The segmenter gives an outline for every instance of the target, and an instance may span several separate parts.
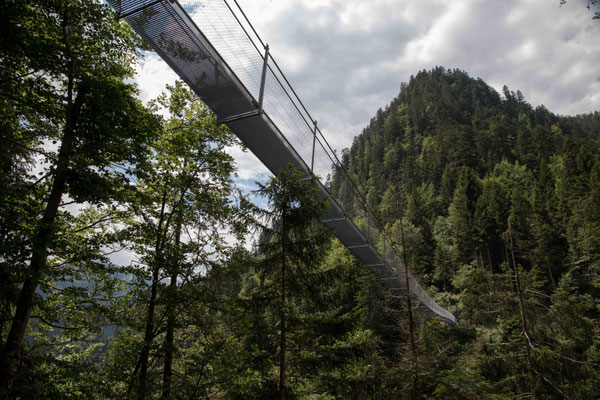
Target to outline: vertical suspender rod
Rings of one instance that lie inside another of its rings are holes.
[[[311,173],[315,174],[314,173],[314,167],[315,149],[316,141],[317,125],[317,121],[314,121],[313,138],[312,150],[311,165]]]
[[[263,65],[261,79],[261,80],[258,103],[258,111],[260,115],[262,112],[263,101],[264,95],[264,91],[266,76],[267,69],[268,65],[269,51],[269,46],[267,43],[265,46],[265,52]]]
[[[217,119],[217,124],[222,124],[231,122],[255,116],[260,116],[263,112],[263,108],[264,90],[265,86],[266,76],[268,65],[269,52],[269,48],[268,43],[265,47],[265,52],[262,70],[258,103],[254,100],[252,100],[253,103],[258,109],[231,116],[221,119]],[[217,80],[218,78],[217,69],[217,65],[215,62],[215,74]]]

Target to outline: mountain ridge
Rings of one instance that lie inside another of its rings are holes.
[[[526,102],[523,93],[510,91],[505,85],[502,96],[482,80],[472,78],[464,71],[437,67],[429,71],[421,71],[401,86],[399,95],[383,109],[379,109],[361,134],[354,138],[352,146],[342,151],[342,162],[384,224],[391,229],[400,212],[392,203],[398,191],[404,194],[407,207],[403,212],[411,215],[411,221],[420,232],[423,249],[420,253],[417,269],[429,284],[435,283],[433,278],[427,278],[439,267],[431,256],[438,246],[434,234],[436,219],[453,215],[452,228],[459,227],[457,188],[468,191],[464,225],[472,225],[472,232],[465,233],[463,238],[454,237],[452,244],[458,246],[459,242],[468,247],[459,263],[475,261],[496,271],[506,259],[500,237],[505,231],[512,204],[511,196],[515,178],[509,176],[520,173],[526,175],[528,205],[551,209],[559,204],[571,202],[583,196],[590,183],[592,166],[599,166],[597,153],[600,145],[600,116],[598,112],[576,116],[559,116],[540,106],[534,108]],[[561,173],[580,180],[585,187],[569,194],[557,192]],[[486,218],[482,203],[494,197],[489,193],[494,191],[503,204],[495,205],[499,214],[493,225]],[[331,185],[334,192],[343,190],[334,172]],[[563,221],[574,210],[563,207]],[[562,237],[566,235],[567,225],[559,223]],[[567,256],[569,245],[563,242],[563,257]],[[499,187],[495,181],[505,179]]]

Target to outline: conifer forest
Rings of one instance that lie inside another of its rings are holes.
[[[340,154],[341,162],[427,292],[458,318],[455,326],[421,313],[403,296],[394,295],[319,222],[329,203],[316,197],[316,184],[291,167],[246,193],[235,184],[236,161],[226,149],[243,145],[181,80],[166,87],[158,97],[144,104],[134,81],[137,60],[149,47],[104,3],[94,0],[5,0],[0,5],[0,399],[583,399],[600,399],[600,112],[565,117],[527,101],[527,94],[505,86],[501,92],[462,70],[437,67],[415,73]],[[340,194],[347,188],[336,169],[327,178],[328,191]]]

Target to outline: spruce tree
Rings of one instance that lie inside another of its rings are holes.
[[[275,302],[278,316],[279,334],[279,361],[278,396],[280,400],[285,399],[289,384],[287,378],[290,372],[288,352],[290,322],[295,321],[293,300],[295,296],[310,295],[300,291],[311,279],[311,274],[316,269],[323,257],[330,233],[320,222],[320,218],[328,208],[327,200],[318,200],[315,177],[308,179],[291,165],[288,169],[279,173],[258,189],[257,193],[268,200],[270,208],[261,213],[264,220],[262,227],[262,241],[260,245],[260,256],[257,268],[260,274],[271,280],[271,284],[278,288],[279,298]]]

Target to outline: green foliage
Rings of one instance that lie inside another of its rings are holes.
[[[119,291],[121,269],[108,262],[108,254],[119,245],[119,224],[125,219],[118,207],[129,190],[129,177],[126,171],[148,156],[148,144],[157,126],[157,118],[145,109],[137,97],[137,88],[127,81],[133,77],[138,41],[125,26],[114,20],[107,6],[94,1],[23,1],[2,2],[2,19],[0,99],[2,116],[1,141],[10,144],[1,159],[0,260],[2,317],[0,329],[2,340],[0,395],[4,397],[11,388],[23,394],[28,382],[27,376],[17,372],[19,361],[35,364],[39,358],[43,365],[55,371],[52,379],[36,395],[49,398],[79,393],[79,385],[69,381],[69,371],[80,371],[100,346],[86,346],[85,341],[98,335],[108,316],[112,295]],[[52,338],[55,329],[66,333],[62,339]],[[77,356],[78,348],[87,359]]]
[[[213,353],[228,356],[235,343],[225,330],[218,334],[220,323],[204,306],[203,302],[213,303],[217,288],[211,280],[218,279],[225,262],[235,255],[234,248],[226,244],[224,236],[229,233],[234,240],[242,240],[245,233],[245,218],[231,197],[234,189],[231,178],[234,171],[233,159],[223,151],[225,147],[235,144],[232,133],[224,127],[216,125],[215,117],[183,83],[178,82],[173,86],[167,86],[167,91],[151,104],[152,109],[166,111],[168,116],[157,138],[152,144],[152,159],[136,170],[136,193],[127,206],[132,217],[128,223],[128,249],[137,256],[136,268],[141,272],[135,291],[135,305],[124,320],[121,334],[126,343],[133,343],[136,352],[119,361],[121,353],[111,352],[110,363],[124,363],[127,374],[119,377],[121,390],[118,395],[135,394],[141,399],[161,392],[164,397],[193,393],[203,397],[213,389],[205,382],[220,378],[224,367],[220,369],[212,361]],[[203,368],[210,362],[215,375],[196,372],[196,368]],[[152,363],[153,358],[161,360],[160,366]],[[145,331],[142,337],[134,335],[141,330]]]
[[[2,385],[0,396],[28,399],[173,398],[270,399],[281,393],[281,365],[286,364],[285,396],[290,399],[493,398],[598,398],[600,354],[600,114],[560,117],[541,106],[533,109],[520,93],[504,88],[502,96],[479,79],[471,79],[464,71],[436,68],[413,76],[387,108],[378,110],[368,126],[342,154],[342,161],[393,238],[402,236],[407,262],[439,301],[457,312],[461,325],[452,327],[414,312],[416,332],[412,354],[405,297],[395,297],[318,222],[329,202],[318,199],[315,183],[291,167],[257,190],[269,201],[269,209],[260,211],[246,202],[233,186],[234,163],[224,149],[237,143],[232,135],[180,81],[144,108],[131,81],[140,41],[100,3],[92,0],[8,1],[1,3],[0,136],[4,149],[0,157],[0,324],[3,370],[16,373]],[[259,244],[253,253],[241,247],[250,226],[260,228]],[[24,310],[29,313],[16,354],[12,332]],[[348,189],[335,172],[330,179],[330,190],[341,195]],[[197,59],[199,55],[180,52],[181,58]],[[163,43],[179,53],[177,43]]]
[[[439,67],[429,71],[422,71],[401,87],[398,97],[372,119],[370,124],[353,142],[342,161],[376,208],[384,225],[394,234],[401,218],[405,227],[408,263],[442,302],[453,301],[462,324],[478,327],[476,340],[461,350],[456,365],[445,371],[440,365],[423,367],[420,373],[427,375],[431,385],[419,389],[433,398],[501,398],[533,394],[541,398],[592,398],[596,395],[592,387],[600,382],[596,373],[597,344],[590,338],[598,333],[598,314],[590,314],[600,294],[591,288],[598,270],[599,241],[598,186],[600,122],[598,113],[571,117],[556,116],[542,106],[533,109],[524,99],[522,93],[503,88],[502,97],[482,81],[473,79],[463,72]],[[334,175],[331,190],[341,190]],[[518,301],[523,296],[523,312]],[[518,271],[520,286],[515,283]],[[428,350],[419,354],[427,358]]]

